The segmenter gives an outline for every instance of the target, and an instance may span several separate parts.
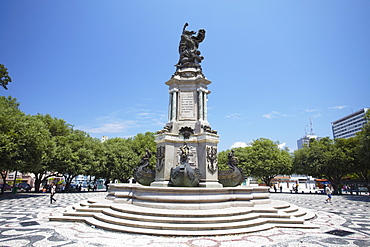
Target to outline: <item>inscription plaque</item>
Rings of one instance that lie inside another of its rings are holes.
[[[194,101],[194,93],[192,92],[181,92],[180,96],[180,100],[181,104],[180,107],[180,115],[182,119],[193,119],[195,118]]]

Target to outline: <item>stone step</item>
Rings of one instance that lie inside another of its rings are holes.
[[[117,211],[113,209],[104,209],[102,213],[110,216],[122,219],[142,221],[143,222],[165,222],[173,224],[176,223],[182,224],[187,223],[197,223],[201,224],[206,223],[213,223],[213,224],[217,223],[230,222],[243,221],[260,218],[290,218],[291,216],[287,214],[265,213],[262,214],[254,213],[239,214],[235,215],[219,216],[218,214],[214,215],[206,215],[190,217],[181,217],[182,215],[171,216],[157,215],[142,215],[127,213],[128,212]]]
[[[165,210],[153,208],[146,208],[129,204],[124,205],[120,204],[115,205],[111,205],[111,209],[122,212],[139,215],[151,215],[173,217],[214,217],[221,216],[225,217],[226,216],[243,215],[249,213],[267,213],[275,214],[279,211],[273,208],[263,207],[256,208],[258,207],[250,208],[252,207],[234,208],[223,209],[203,210]]]
[[[122,225],[113,224],[108,222],[104,222],[94,218],[90,218],[86,220],[86,223],[94,226],[98,228],[115,231],[125,232],[132,233],[153,235],[172,236],[207,236],[226,235],[248,233],[256,232],[271,229],[276,227],[289,228],[304,228],[309,229],[316,228],[318,227],[310,224],[299,225],[293,224],[284,224],[268,223],[261,225],[257,225],[239,228],[227,229],[207,230],[187,230],[179,229],[181,230],[176,230],[145,228],[145,229],[137,227]]]
[[[204,236],[237,234],[254,232],[269,229],[276,227],[293,228],[318,228],[306,221],[315,217],[314,213],[298,207],[287,202],[282,201],[278,201],[261,198],[252,206],[238,201],[211,203],[204,202],[200,204],[194,203],[174,203],[169,201],[157,203],[152,201],[140,201],[133,197],[133,199],[129,201],[123,198],[117,198],[114,200],[103,198],[95,198],[84,201],[67,209],[62,216],[53,216],[49,220],[72,221],[84,222],[99,228],[110,230],[142,234],[146,234],[170,236]]]
[[[173,223],[167,222],[159,222],[154,220],[149,222],[145,221],[140,221],[140,219],[134,219],[118,218],[110,215],[99,213],[94,215],[95,219],[113,224],[142,228],[147,229],[147,228],[152,229],[182,230],[193,230],[191,231],[200,230],[213,230],[228,229],[241,228],[264,224],[268,223],[283,224],[303,224],[304,220],[293,218],[260,218],[260,217],[237,221],[227,222],[208,222],[190,222],[188,223],[176,221],[178,219],[174,219]]]

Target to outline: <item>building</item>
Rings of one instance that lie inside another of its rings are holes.
[[[108,140],[108,136],[102,136],[101,142],[103,143]]]
[[[315,135],[307,134],[306,135],[298,140],[297,141],[297,145],[298,149],[300,149],[304,147],[304,146],[308,146],[311,139],[313,139],[317,140],[319,138]]]
[[[312,124],[312,120],[310,118],[310,131],[307,135],[307,130],[306,133],[303,137],[298,140],[297,141],[297,145],[298,149],[300,149],[304,147],[304,146],[308,146],[311,139],[320,140],[321,138],[322,137],[317,137],[314,133]]]
[[[369,108],[364,108],[360,110],[333,122],[332,123],[333,138],[335,139],[344,138],[348,138],[353,137],[355,136],[357,132],[361,131],[366,122],[365,115]]]

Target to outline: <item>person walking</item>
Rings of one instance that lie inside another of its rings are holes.
[[[327,196],[328,196],[326,200],[326,202],[330,202],[331,204],[332,200],[332,191],[330,185],[328,185],[327,187],[326,185],[325,191]]]
[[[54,200],[55,203],[56,199],[54,197],[54,196],[56,192],[56,186],[54,182],[53,182],[50,187],[50,204],[52,204]]]

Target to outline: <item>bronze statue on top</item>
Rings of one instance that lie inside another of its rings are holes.
[[[200,62],[205,58],[202,56],[200,56],[200,51],[198,50],[199,44],[200,43],[204,40],[206,31],[203,29],[198,30],[198,35],[194,36],[197,32],[185,30],[189,23],[185,23],[181,37],[180,43],[179,46],[179,52],[180,56],[179,61],[175,66],[179,68],[188,67],[200,67]]]

